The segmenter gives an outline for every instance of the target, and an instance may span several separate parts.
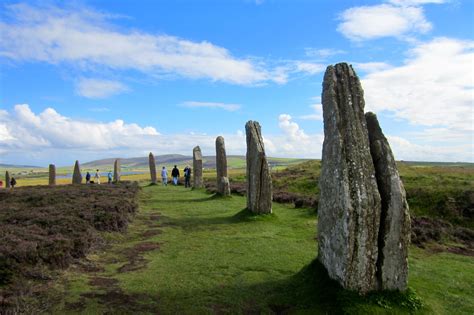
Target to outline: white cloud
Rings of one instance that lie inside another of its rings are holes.
[[[438,146],[423,144],[424,145],[416,144],[402,137],[388,135],[387,137],[396,160],[415,161],[426,161],[465,162],[474,162],[472,147],[469,150],[469,146],[464,144],[448,145]]]
[[[301,61],[297,61],[295,64],[296,66],[296,70],[299,72],[305,72],[311,75],[317,74],[323,72],[326,68],[326,66],[322,64]]]
[[[446,132],[463,133],[465,141],[472,141],[474,114],[474,83],[473,78],[474,42],[443,38],[437,38],[429,42],[418,45],[409,52],[410,59],[406,60],[403,65],[378,72],[370,73],[361,80],[365,93],[366,109],[377,112],[384,111],[393,112],[396,118],[404,119],[415,125],[447,128]]]
[[[76,85],[76,93],[81,96],[88,98],[96,99],[100,99],[105,98],[128,91],[129,91],[128,87],[120,82],[116,81],[98,79],[88,78],[81,78]]]
[[[100,66],[116,70],[134,70],[155,76],[171,74],[194,79],[203,78],[235,84],[248,85],[272,80],[270,73],[250,59],[240,59],[232,56],[228,50],[205,41],[195,42],[172,36],[147,33],[134,30],[130,31],[120,30],[117,26],[110,24],[110,16],[79,7],[64,9],[53,7],[37,7],[26,4],[6,5],[7,12],[11,17],[9,22],[0,22],[0,55],[16,61],[36,61],[54,64],[70,64],[89,70]]]
[[[385,37],[402,37],[420,33],[426,33],[432,29],[432,25],[425,17],[422,7],[418,6],[383,4],[378,5],[354,7],[346,10],[339,16],[342,21],[338,26],[337,30],[351,40],[360,41]]]
[[[366,62],[364,63],[353,63],[353,66],[358,70],[360,70],[371,73],[372,72],[378,72],[383,70],[387,70],[393,67],[389,64],[384,62]]]
[[[426,4],[441,4],[447,2],[447,0],[389,0],[388,2],[395,5],[402,6],[416,6]]]
[[[343,54],[347,53],[346,51],[338,49],[326,48],[322,49],[312,48],[305,48],[305,52],[308,57],[318,58],[325,59],[329,57],[341,54]]]
[[[242,105],[238,104],[231,104],[215,102],[203,102],[191,101],[187,101],[183,103],[182,102],[181,106],[189,108],[205,108],[218,109],[222,109],[228,111],[235,111],[240,109]]]
[[[310,108],[312,108],[314,112],[315,113],[300,116],[297,118],[301,119],[306,120],[323,121],[323,115],[322,108],[322,104],[319,103],[317,104],[310,105]]]
[[[100,149],[105,150],[116,147],[129,145],[135,143],[140,139],[145,139],[149,136],[155,136],[159,134],[153,127],[141,127],[136,124],[127,124],[122,120],[117,120],[107,123],[94,122],[74,120],[61,115],[51,108],[48,108],[39,114],[33,113],[27,104],[22,104],[14,106],[14,112],[5,117],[0,117],[0,124],[5,125],[10,134],[14,135],[15,139],[4,139],[2,144],[13,149],[28,150],[33,152],[39,148],[46,148],[65,149],[72,148],[88,150],[96,150]]]

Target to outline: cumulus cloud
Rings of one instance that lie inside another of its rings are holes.
[[[397,37],[401,38],[407,36],[426,33],[432,29],[432,25],[425,17],[423,8],[419,5],[426,3],[436,1],[408,1],[400,0],[389,3],[371,6],[362,6],[350,8],[342,12],[339,17],[341,21],[337,28],[338,31],[351,40],[356,41],[360,41],[380,38],[385,37]]]
[[[370,73],[361,80],[365,92],[366,108],[375,112],[390,111],[398,118],[406,120],[413,124],[438,128],[442,127],[447,132],[454,132],[458,134],[464,134],[464,140],[472,142],[473,128],[474,82],[472,78],[474,54],[474,42],[444,38],[436,38],[429,42],[420,44],[409,51],[409,57],[402,66],[394,67],[377,72]]]
[[[180,104],[182,107],[193,108],[203,108],[218,109],[222,109],[228,111],[235,111],[240,109],[242,105],[238,104],[232,104],[216,102],[203,102],[191,101],[187,101]]]
[[[87,98],[98,99],[106,98],[129,90],[127,86],[126,86],[120,82],[116,81],[98,79],[86,78],[82,78],[77,82],[76,89],[76,93],[79,95]]]
[[[355,62],[357,63],[353,63],[354,68],[358,70],[361,70],[365,72],[378,72],[383,70],[387,70],[393,67],[389,64],[384,62],[371,62],[359,63]]]
[[[151,151],[163,154],[171,153],[190,154],[190,148],[199,143],[205,155],[213,155],[215,151],[215,135],[196,132],[172,134],[161,134],[154,127],[146,126],[141,126],[118,119],[110,122],[102,122],[79,120],[62,115],[52,108],[48,108],[39,113],[34,113],[26,103],[15,106],[11,112],[0,111],[0,151],[3,156],[8,156],[10,161],[32,164],[50,163],[57,160],[66,165],[76,159],[89,160],[114,156],[130,157],[144,155]],[[271,156],[317,158],[321,156],[322,134],[308,135],[292,120],[291,116],[284,114],[279,117],[278,124],[281,132],[274,134],[269,134],[262,128],[267,153]],[[241,130],[234,133],[220,134],[225,137],[227,154],[246,154],[246,136]]]
[[[202,78],[242,85],[254,84],[272,80],[270,73],[258,64],[249,59],[235,57],[226,49],[205,41],[197,42],[167,35],[160,35],[131,30],[121,30],[111,23],[112,17],[86,8],[77,7],[68,9],[53,7],[37,7],[26,4],[6,5],[10,19],[0,22],[0,55],[16,61],[37,61],[55,64],[69,64],[78,65],[85,70],[100,66],[116,70],[134,70],[153,75],[171,74],[194,79]]]

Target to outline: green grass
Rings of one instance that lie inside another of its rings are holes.
[[[66,271],[63,302],[57,305],[53,313],[140,313],[189,314],[230,313],[274,313],[280,311],[311,314],[328,313],[407,313],[416,311],[428,314],[474,313],[474,262],[473,258],[450,254],[429,254],[425,250],[413,249],[410,253],[410,291],[405,294],[389,293],[375,294],[364,297],[342,290],[333,282],[329,280],[319,264],[314,261],[317,254],[316,233],[316,217],[312,211],[275,204],[273,215],[254,216],[244,210],[246,202],[244,197],[219,198],[208,194],[201,190],[188,190],[181,187],[162,187],[158,185],[143,187],[139,214],[130,225],[127,234],[110,233],[105,236],[112,245],[105,251],[89,256],[89,260],[102,266],[104,271],[86,273],[78,269]],[[158,243],[160,248],[141,253],[145,260],[141,268],[126,272],[119,271],[139,254],[130,256],[130,249],[138,246]],[[89,283],[95,276],[118,281],[110,285],[93,285]],[[158,230],[160,234],[144,236],[144,232]],[[421,310],[419,296],[425,305]]]

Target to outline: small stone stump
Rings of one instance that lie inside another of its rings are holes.
[[[247,208],[254,213],[259,214],[265,214],[272,213],[272,182],[268,164],[266,157],[263,140],[261,133],[261,128],[258,122],[254,121],[248,121],[245,126],[246,132],[247,151],[246,156],[247,167],[246,171],[247,179]]]
[[[156,165],[154,156],[151,151],[149,154],[149,166],[150,170],[151,182],[153,184],[157,184],[157,183]]]
[[[79,162],[77,159],[75,163],[74,170],[72,180],[72,184],[81,184],[82,182],[82,176]]]
[[[224,137],[220,136],[216,138],[216,161],[217,183],[217,191],[219,195],[225,196],[229,196],[231,192],[230,191],[230,186],[227,171],[227,162],[225,146]]]
[[[11,180],[10,175],[8,171],[6,171],[5,176],[5,183],[6,181],[5,186],[7,188],[11,188],[11,184],[10,182]]]
[[[196,146],[193,150],[193,166],[194,170],[193,183],[193,187],[196,188],[204,188],[202,175],[203,174],[202,155],[201,150],[199,146]]]
[[[120,181],[121,173],[121,166],[120,159],[116,159],[114,163],[114,167],[113,180],[114,183],[118,183]]]
[[[49,186],[55,186],[56,184],[56,168],[54,164],[49,164]]]

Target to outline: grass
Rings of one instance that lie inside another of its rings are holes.
[[[130,225],[127,234],[109,233],[107,237],[112,246],[107,250],[88,257],[89,261],[101,266],[93,272],[85,272],[79,268],[66,270],[64,287],[58,294],[63,295],[62,302],[57,304],[52,313],[63,314],[83,312],[91,314],[108,312],[121,313],[203,314],[216,313],[279,313],[283,312],[315,314],[323,313],[379,313],[472,314],[474,309],[474,262],[472,258],[447,253],[435,254],[413,247],[410,253],[410,290],[406,294],[390,293],[375,294],[364,297],[342,290],[333,282],[329,280],[315,259],[317,254],[316,233],[316,218],[313,211],[275,204],[273,215],[253,216],[244,210],[246,201],[244,197],[219,198],[199,190],[189,190],[182,187],[162,187],[158,185],[143,187],[139,213]]]

